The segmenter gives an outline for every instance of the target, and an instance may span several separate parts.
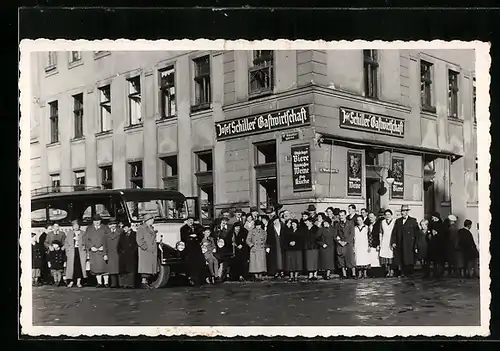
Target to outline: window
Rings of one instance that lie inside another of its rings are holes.
[[[50,176],[51,180],[52,192],[60,192],[60,175],[58,174],[54,174]]]
[[[101,171],[101,184],[103,189],[111,189],[113,188],[112,171],[112,166],[102,166],[104,167],[100,167]]]
[[[448,70],[448,111],[449,117],[458,118],[458,90],[459,92],[458,83],[458,79],[459,75],[456,71]]]
[[[70,63],[74,63],[80,61],[81,59],[81,52],[79,51],[71,51],[70,54]]]
[[[83,95],[82,93],[73,96],[74,107],[73,111],[74,119],[74,138],[82,138],[83,136]]]
[[[80,191],[85,190],[85,171],[76,171],[75,173],[74,171],[75,177],[75,182],[74,191]]]
[[[178,165],[177,154],[172,156],[164,157],[161,158],[162,164],[162,175],[163,185],[164,189],[171,190],[178,190]]]
[[[421,83],[420,91],[421,89],[421,105],[422,109],[431,112],[435,112],[435,108],[433,107],[432,98],[432,69],[433,65],[431,63],[421,60],[420,67]]]
[[[214,216],[214,202],[213,179],[213,160],[212,151],[203,151],[195,154],[196,160],[196,176],[197,180],[198,196],[200,200],[200,211],[203,224],[207,224],[212,223]]]
[[[257,202],[260,208],[265,208],[276,205],[278,201],[277,182],[277,173],[276,162],[277,160],[276,141],[271,141],[255,144],[255,166],[254,166],[257,184]]]
[[[161,112],[161,118],[167,118],[172,117],[176,115],[176,100],[175,77],[175,71],[174,66],[171,66],[161,71],[160,72],[160,90]]]
[[[99,88],[100,100],[100,132],[108,131],[112,129],[111,106],[111,102],[110,85],[107,85]]]
[[[58,110],[58,101],[54,101],[49,103],[50,113],[50,139],[51,143],[57,143],[59,140]]]
[[[273,50],[257,50],[253,52],[253,66],[249,70],[249,95],[260,95],[263,93],[272,92],[274,83],[273,72]]]
[[[110,54],[110,51],[94,51],[94,59],[98,59],[108,55]]]
[[[195,87],[195,99],[194,106],[192,106],[192,111],[194,111],[209,108],[211,99],[210,74],[210,59],[208,55],[193,60],[195,68],[195,75],[194,79]]]
[[[140,76],[136,76],[127,80],[128,84],[129,92],[128,98],[129,104],[129,125],[135,125],[140,124],[142,120],[141,115],[141,87]]]
[[[477,123],[476,110],[476,79],[477,78],[473,77],[473,81],[472,96],[472,109],[473,119],[474,123]]]
[[[57,65],[57,52],[53,51],[49,51],[47,54],[47,60],[46,64],[45,71],[48,72],[55,70]]]
[[[364,70],[365,92],[365,96],[373,98],[378,98],[378,55],[377,50],[363,50],[364,64]]]
[[[143,168],[142,161],[137,161],[139,162],[133,162],[129,163],[130,171],[130,186],[133,188],[143,188]]]
[[[478,172],[478,157],[476,157],[475,160],[475,170],[476,182],[478,182],[479,175]]]

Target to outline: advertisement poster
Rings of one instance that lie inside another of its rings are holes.
[[[394,178],[394,182],[392,185],[391,193],[391,197],[395,199],[404,199],[404,159],[396,158],[392,158],[392,175]]]
[[[312,190],[311,164],[310,149],[310,145],[300,145],[298,146],[292,146],[291,149],[292,164],[293,186],[293,191],[296,192],[304,191],[308,191]]]
[[[360,152],[352,151],[348,151],[347,154],[348,169],[347,176],[348,187],[347,188],[347,192],[349,196],[362,196],[362,155]]]

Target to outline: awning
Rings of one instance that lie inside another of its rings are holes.
[[[322,136],[323,144],[331,144],[344,146],[348,147],[367,148],[384,151],[394,151],[407,154],[420,155],[424,154],[442,158],[449,158],[453,161],[464,156],[445,150],[439,150],[412,145],[404,145],[383,141],[370,141],[357,139],[341,136],[336,136],[320,133]]]

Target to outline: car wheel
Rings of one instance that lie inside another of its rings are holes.
[[[154,288],[162,288],[166,286],[170,278],[170,276],[171,270],[169,265],[161,265],[159,261],[158,264],[159,269],[158,273],[153,278],[153,282],[151,283],[151,287]]]

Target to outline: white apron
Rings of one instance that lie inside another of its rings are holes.
[[[366,226],[361,227],[361,230],[357,225],[355,228],[354,248],[355,254],[355,258],[356,266],[367,266],[371,264],[370,256],[368,252],[369,247],[368,238],[368,227]]]
[[[391,246],[390,243],[395,221],[396,220],[392,219],[389,225],[385,219],[382,222],[381,228],[382,234],[381,232],[380,249],[380,257],[392,259],[393,257],[393,251],[390,246]]]

